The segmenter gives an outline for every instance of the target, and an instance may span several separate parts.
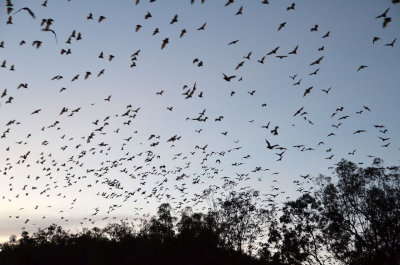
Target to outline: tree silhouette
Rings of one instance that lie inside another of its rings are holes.
[[[282,226],[282,230],[283,238],[280,252],[283,263],[290,264],[301,264],[305,262],[317,264],[324,264],[321,254],[322,250],[324,250],[324,239],[323,235],[319,229],[319,225],[321,216],[318,211],[320,204],[314,197],[307,193],[306,193],[294,201],[286,202],[283,208],[283,213],[280,219]]]
[[[315,192],[305,192],[295,200],[284,202],[282,209],[272,204],[267,210],[261,202],[259,193],[253,190],[229,191],[226,197],[211,200],[211,207],[207,213],[193,212],[192,208],[185,208],[182,212],[179,220],[172,215],[172,206],[165,202],[158,207],[157,215],[144,222],[142,228],[138,229],[131,223],[123,222],[109,224],[103,228],[83,228],[79,233],[72,233],[55,224],[43,229],[39,229],[31,235],[27,231],[23,231],[20,237],[11,236],[9,242],[0,245],[0,264],[14,265],[21,264],[37,265],[42,264],[199,264],[254,264],[277,265],[310,264],[348,264],[357,265],[378,264],[391,265],[400,263],[400,167],[383,167],[383,162],[377,158],[371,167],[361,168],[351,162],[343,160],[337,165],[335,178],[321,175],[315,180],[318,188]]]
[[[174,226],[173,222],[177,219],[171,216],[171,207],[168,203],[164,203],[159,206],[157,214],[158,214],[158,218],[152,217],[149,223],[145,223],[143,230],[142,228],[142,233],[146,234],[152,237],[157,239],[161,239],[162,241],[170,239],[174,236],[174,229],[173,231]]]
[[[270,223],[268,238],[260,247],[259,254],[260,258],[271,264],[327,264],[331,262],[359,265],[363,264],[400,264],[400,174],[399,167],[383,167],[383,160],[375,159],[371,167],[361,168],[351,162],[343,160],[337,165],[335,178],[320,175],[316,180],[318,189],[315,193],[307,192],[295,200],[284,203],[279,219]]]
[[[372,166],[364,169],[351,162],[343,160],[338,164],[336,171],[338,179],[334,184],[331,179],[321,176],[321,183],[322,187],[319,197],[322,203],[321,216],[321,224],[322,230],[328,242],[329,251],[339,260],[347,264],[400,264],[400,172],[398,167],[383,167],[383,160],[375,159]]]
[[[259,192],[251,190],[240,192],[230,191],[226,198],[219,198],[213,202],[211,212],[215,217],[216,222],[221,239],[228,248],[238,251],[242,251],[245,247],[248,253],[251,253],[256,240],[262,233],[268,217],[268,211],[264,208],[260,207],[258,202],[259,198]]]

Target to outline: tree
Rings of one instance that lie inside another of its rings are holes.
[[[302,264],[305,262],[312,264],[325,264],[326,259],[323,254],[326,251],[324,238],[319,227],[321,216],[319,212],[321,203],[313,196],[308,193],[305,193],[297,199],[293,201],[286,202],[283,208],[283,212],[280,221],[282,225],[282,231],[283,237],[280,249],[280,260],[285,264]]]
[[[129,225],[126,221],[121,221],[121,223],[109,223],[103,230],[105,234],[109,236],[112,240],[119,242],[127,238],[132,238],[134,235],[134,229],[133,225]]]
[[[149,234],[152,238],[161,240],[163,242],[173,237],[175,233],[173,227],[174,229],[174,221],[177,219],[171,215],[171,207],[168,203],[164,203],[159,206],[157,213],[158,217],[152,217],[149,223],[145,224],[144,228],[142,229],[142,233]]]
[[[336,169],[337,183],[333,183],[331,179],[323,176],[319,177],[321,189],[318,195],[322,203],[321,216],[321,228],[328,242],[329,251],[340,261],[347,264],[400,264],[400,174],[399,167],[383,167],[383,160],[375,159],[371,167],[360,168],[354,163],[344,160],[339,163]]]
[[[334,178],[321,175],[316,179],[317,189],[314,193],[308,192],[296,199],[285,203],[279,215],[279,219],[270,223],[267,243],[263,243],[259,252],[260,258],[272,264],[328,264],[334,259],[336,263],[357,265],[378,264],[400,264],[400,172],[399,167],[383,167],[383,160],[375,159],[371,167],[361,168],[351,162],[343,160],[337,165]]]
[[[242,251],[245,249],[250,253],[252,252],[256,239],[260,236],[263,231],[268,211],[258,205],[259,196],[259,192],[254,190],[241,191],[243,192],[230,191],[226,197],[227,198],[219,198],[213,201],[211,214],[215,216],[218,232],[221,235],[221,239],[229,249],[234,249],[237,251]]]

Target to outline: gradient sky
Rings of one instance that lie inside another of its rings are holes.
[[[237,183],[236,189],[249,186],[269,194],[273,184],[284,192],[276,201],[299,195],[293,182],[301,175],[331,174],[335,163],[344,158],[367,166],[372,160],[371,156],[383,158],[386,165],[398,165],[400,150],[399,98],[400,66],[399,41],[392,46],[384,46],[400,36],[400,6],[385,0],[296,1],[295,10],[286,11],[292,1],[237,1],[225,7],[226,1],[196,0],[192,6],[189,0],[148,2],[92,0],[48,1],[47,7],[41,6],[42,1],[13,0],[13,24],[7,24],[6,1],[0,1],[0,42],[4,40],[4,48],[0,48],[0,63],[6,60],[6,68],[0,68],[0,95],[7,88],[7,96],[0,99],[0,133],[8,132],[0,140],[0,239],[5,241],[11,233],[19,234],[21,226],[32,231],[55,222],[71,229],[91,225],[85,218],[90,218],[100,225],[112,219],[131,218],[154,212],[160,202],[193,207],[198,210],[207,209],[206,202],[195,205],[195,195],[214,185],[222,187],[225,176]],[[51,32],[40,31],[42,18],[54,18],[51,28],[57,33],[57,44]],[[125,201],[123,197],[104,199],[101,194],[135,192],[140,186],[140,191]],[[277,161],[279,150],[268,150],[265,139],[286,149],[281,162]],[[130,118],[120,116],[129,109],[141,108],[129,125],[124,124]],[[386,28],[382,27],[383,18],[374,18],[390,7],[387,17],[393,18]],[[191,89],[196,82],[197,89],[192,98],[184,99],[184,84]],[[82,40],[65,43],[73,30],[82,34]],[[87,137],[103,124],[108,115],[107,125],[87,144]],[[117,189],[104,183],[106,179],[119,181],[124,189]],[[37,15],[35,20],[24,10],[14,14],[21,7],[28,7]],[[263,65],[257,61],[278,46],[277,54],[266,56]],[[193,121],[204,108],[206,122]],[[146,198],[155,187],[160,199]],[[131,55],[139,50],[135,66],[131,68]],[[223,80],[223,73],[238,76],[229,82]],[[303,145],[314,150],[301,152],[295,145]],[[149,149],[155,156],[151,162],[145,162]],[[36,39],[43,42],[39,50],[31,45]],[[236,180],[237,174],[249,173],[248,177],[240,181]],[[182,136],[177,142],[167,142],[173,135]],[[61,49],[71,49],[71,55],[60,55]],[[202,68],[191,62],[196,58],[203,62]],[[372,125],[384,125],[385,135]],[[168,37],[170,42],[161,50],[161,42]],[[294,113],[301,108],[307,113],[293,117]],[[320,65],[309,65],[323,55]],[[276,137],[269,131],[279,125]],[[297,55],[287,54],[298,45]],[[169,24],[176,13],[179,22]],[[339,106],[344,110],[330,118]],[[28,88],[17,88],[20,83],[28,83]],[[311,92],[303,98],[304,91],[312,86]],[[65,114],[58,115],[63,107],[69,108]],[[187,33],[179,39],[181,29],[186,29]],[[183,194],[175,188],[187,186]],[[105,69],[104,76],[96,77],[101,69]],[[50,80],[57,75],[64,76],[61,80]],[[20,157],[29,151],[29,156],[25,161]],[[107,17],[101,23],[97,21],[100,15]],[[235,15],[242,5],[244,14]],[[184,173],[188,176],[181,180],[175,179]],[[152,133],[160,138],[147,140]],[[204,152],[195,148],[208,145]],[[14,98],[11,104],[5,104],[10,96]],[[81,108],[70,118],[71,110]],[[162,165],[169,173],[162,176]],[[269,130],[260,127],[270,122]],[[155,28],[159,28],[159,34],[152,36]],[[84,81],[86,71],[93,73]],[[243,61],[243,66],[236,71],[235,67]],[[90,12],[95,20],[86,20]],[[205,30],[196,30],[206,22]],[[318,23],[318,31],[309,31]],[[111,63],[107,58],[111,54],[115,56]],[[342,122],[338,130],[331,126]],[[148,11],[153,17],[143,19]],[[285,26],[278,32],[278,26],[284,22]],[[280,60],[274,55],[289,56]],[[36,109],[41,109],[40,113],[30,115]],[[48,127],[56,121],[60,122],[55,127]],[[360,65],[369,66],[357,72]],[[239,40],[235,45],[226,45],[235,40]],[[359,134],[352,134],[357,130],[366,130]],[[381,38],[374,45],[373,37]],[[79,73],[78,81],[70,82]],[[143,27],[135,33],[137,24]],[[214,120],[220,116],[224,117],[220,122]],[[260,171],[252,172],[256,167],[262,167]],[[153,172],[144,178],[140,174]],[[106,59],[98,58],[101,51]],[[330,88],[328,95],[321,90]],[[250,53],[250,60],[242,58]],[[294,81],[288,76],[298,75]],[[223,156],[211,152],[225,152]],[[169,181],[158,186],[165,178]],[[342,115],[350,118],[338,120]],[[119,160],[134,156],[132,160]],[[319,73],[310,76],[317,68]],[[192,184],[197,177],[200,183]],[[158,141],[157,147],[149,145]],[[16,71],[9,71],[12,64]],[[329,31],[329,37],[321,38]],[[163,95],[155,94],[163,89]],[[300,85],[292,86],[301,79]],[[202,90],[203,98],[197,97]],[[390,139],[383,142],[379,137]],[[103,100],[111,95],[110,101]]]

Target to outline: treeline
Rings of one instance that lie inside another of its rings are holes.
[[[338,164],[333,179],[322,175],[314,179],[314,190],[304,190],[302,195],[295,200],[286,202],[280,208],[270,199],[266,199],[256,191],[249,190],[237,192],[231,191],[222,199],[213,199],[212,193],[208,194],[211,209],[206,213],[197,213],[188,208],[181,212],[179,219],[173,216],[171,206],[166,203],[160,205],[156,216],[143,223],[139,229],[125,222],[110,224],[103,228],[84,229],[76,233],[66,231],[60,226],[52,225],[45,229],[40,229],[31,235],[24,231],[19,239],[14,236],[10,237],[10,241],[0,245],[0,264],[27,264],[31,265],[42,264],[236,264],[272,264],[276,265],[291,264],[351,264],[355,265],[378,264],[387,265],[400,264],[400,167],[384,167],[381,160],[375,159],[371,167],[361,168],[351,162],[343,160]]]

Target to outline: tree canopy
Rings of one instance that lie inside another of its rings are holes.
[[[160,204],[157,215],[144,221],[140,227],[136,227],[126,222],[112,223],[103,228],[82,229],[79,233],[72,233],[55,224],[29,235],[28,231],[23,231],[20,237],[11,236],[10,241],[0,246],[0,264],[182,264],[349,264],[356,265],[379,264],[389,265],[400,264],[400,171],[398,166],[384,167],[381,159],[375,159],[370,167],[362,168],[351,162],[344,160],[337,164],[334,177],[320,176],[314,179],[317,189],[305,191],[296,199],[284,202],[282,207],[278,209],[277,204],[263,204],[259,192],[254,190],[242,191],[230,191],[225,198],[212,199],[208,213],[195,212],[190,208],[185,208],[181,213],[180,218],[173,216],[171,206],[167,203]]]

